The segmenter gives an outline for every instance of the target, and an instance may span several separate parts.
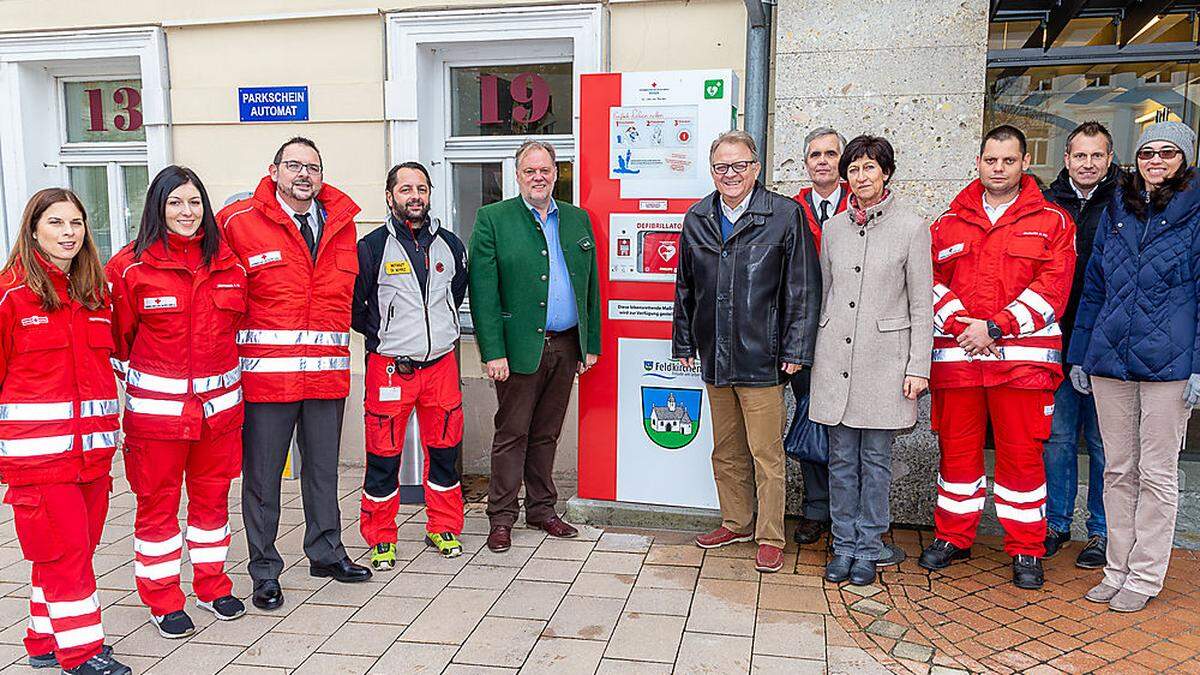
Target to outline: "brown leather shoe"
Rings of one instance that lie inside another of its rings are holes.
[[[527,521],[527,526],[534,529],[540,529],[546,532],[551,536],[561,538],[573,538],[578,536],[578,530],[557,516],[553,516],[541,522],[533,522]]]
[[[511,527],[507,526],[494,526],[491,529],[487,539],[487,546],[490,551],[497,553],[505,552],[511,548]]]

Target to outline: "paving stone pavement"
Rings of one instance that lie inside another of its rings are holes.
[[[108,523],[96,559],[105,629],[118,656],[140,673],[168,674],[377,673],[773,673],[1150,672],[1200,672],[1200,590],[1192,581],[1200,570],[1200,557],[1177,550],[1165,592],[1140,615],[1111,614],[1080,599],[1099,573],[1073,570],[1070,552],[1049,563],[1045,591],[1018,591],[1007,582],[1007,561],[994,540],[978,545],[972,561],[931,576],[912,562],[928,533],[898,531],[888,536],[909,552],[910,560],[866,588],[828,584],[819,577],[826,556],[824,545],[786,550],[784,572],[763,576],[753,569],[751,544],[705,552],[693,546],[688,532],[606,531],[584,526],[579,540],[553,540],[534,530],[516,529],[511,551],[498,555],[482,549],[488,526],[481,502],[468,504],[463,557],[446,561],[422,545],[424,510],[402,506],[397,569],[361,584],[345,585],[309,576],[302,552],[303,520],[298,483],[286,480],[279,546],[287,566],[281,578],[286,600],[281,610],[266,613],[251,607],[243,619],[223,623],[188,604],[198,632],[184,641],[159,638],[133,589],[132,556],[133,499],[118,460]],[[0,674],[30,673],[21,644],[27,615],[28,565],[21,559],[9,509],[0,510]],[[344,469],[339,482],[346,547],[357,560],[368,557],[357,523],[361,469]],[[235,531],[229,557],[236,595],[247,598],[251,591],[235,481],[230,525]],[[190,592],[190,566],[184,563],[185,592]]]

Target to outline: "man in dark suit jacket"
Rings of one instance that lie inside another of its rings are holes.
[[[517,176],[521,196],[483,207],[478,211],[469,247],[469,282],[471,310],[479,349],[488,377],[495,381],[499,406],[496,414],[487,511],[491,527],[487,545],[495,553],[511,547],[511,530],[519,513],[518,494],[524,479],[526,523],[557,537],[575,537],[579,532],[556,515],[557,494],[551,471],[575,376],[595,365],[600,349],[599,283],[594,236],[589,218],[581,208],[552,199],[558,170],[552,145],[529,140],[516,152]]]
[[[846,143],[842,134],[830,127],[819,127],[809,132],[805,140],[805,166],[812,185],[801,190],[794,198],[803,209],[816,246],[819,252],[823,225],[831,217],[846,210],[849,193],[849,185],[840,180],[838,168],[841,155]],[[817,541],[830,524],[828,465],[801,460],[800,465],[804,486],[801,518],[792,536],[798,544],[810,544]],[[809,394],[809,370],[798,373],[790,382],[797,401]]]

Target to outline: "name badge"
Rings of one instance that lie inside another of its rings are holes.
[[[177,298],[174,296],[159,296],[157,297],[147,297],[143,299],[143,309],[149,310],[175,308],[177,307]]]
[[[938,252],[937,257],[939,261],[943,260],[964,250],[964,243],[958,243],[942,250]]]
[[[38,315],[34,315],[21,319],[21,325],[25,327],[36,325],[49,324],[48,317]]]
[[[397,401],[401,400],[401,387],[397,386],[381,386],[379,390],[379,399],[381,402],[392,401]]]
[[[280,251],[276,250],[277,251],[269,251],[249,257],[248,262],[251,268],[274,262],[278,262],[282,260],[282,256]]]
[[[412,271],[409,261],[399,261],[385,262],[385,273],[388,275],[397,275],[410,274]]]

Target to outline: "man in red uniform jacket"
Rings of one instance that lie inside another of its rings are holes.
[[[284,566],[275,544],[280,519],[280,481],[291,439],[295,431],[302,463],[301,485],[306,524],[304,547],[312,575],[347,582],[366,581],[371,570],[351,562],[342,544],[337,488],[338,455],[345,400],[349,392],[349,336],[352,294],[357,268],[355,215],[361,210],[346,194],[324,183],[320,153],[312,141],[298,136],[283,144],[252,197],[224,207],[217,217],[227,241],[248,272],[248,312],[238,340],[245,401],[242,508],[249,547],[249,569],[254,585],[253,604],[262,609],[277,609],[284,601],[278,578]]]
[[[993,493],[998,518],[1005,531],[1005,551],[1013,557],[1013,581],[1020,588],[1039,588],[1043,582],[1046,486],[1042,451],[1051,427],[1054,391],[1062,378],[1061,331],[1056,321],[1066,305],[1075,264],[1074,223],[1062,209],[1044,200],[1032,176],[1024,174],[1030,163],[1023,132],[1005,124],[986,133],[977,162],[979,177],[956,197],[949,210],[932,225],[935,331],[931,378],[933,429],[938,432],[941,453],[935,514],[936,540],[920,555],[920,565],[934,571],[969,556],[986,496],[983,450],[988,419],[992,421],[996,460]]]

